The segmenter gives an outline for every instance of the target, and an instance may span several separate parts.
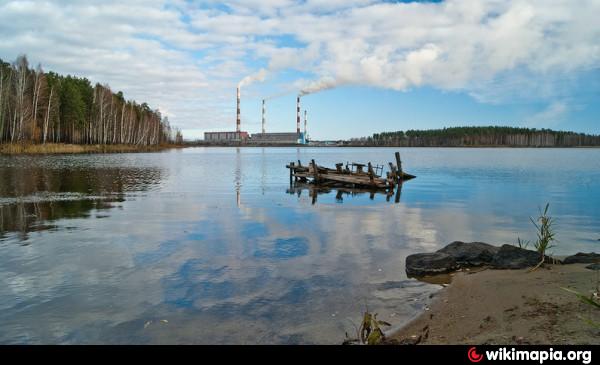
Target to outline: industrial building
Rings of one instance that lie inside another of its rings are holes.
[[[252,134],[250,140],[252,143],[277,144],[305,144],[305,140],[304,133],[299,134],[294,132],[281,132],[279,133],[258,133]]]
[[[250,136],[247,132],[241,131],[240,87],[238,85],[237,92],[236,132],[204,132],[204,138],[205,142],[214,143],[243,142],[251,144],[307,144],[307,122],[306,109],[304,112],[304,133],[300,129],[300,96],[297,97],[296,120],[296,132],[266,133],[266,109],[265,100],[262,100],[262,133],[257,133]]]
[[[204,140],[208,142],[220,142],[229,141],[238,142],[247,140],[249,136],[247,132],[204,132]]]
[[[266,133],[266,107],[265,100],[262,100],[262,133],[256,133],[251,135],[250,143],[267,144],[306,144],[307,140],[306,125],[307,127],[306,111],[305,110],[304,128],[304,132],[300,132],[300,96],[297,97],[296,120],[296,132],[284,132]]]

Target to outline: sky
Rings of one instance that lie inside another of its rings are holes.
[[[19,54],[26,54],[31,64],[41,64],[45,70],[85,77],[124,92],[126,97],[159,109],[173,125],[182,129],[186,139],[202,138],[205,131],[226,131],[235,130],[236,86],[241,85],[242,130],[252,133],[261,132],[261,99],[267,99],[266,127],[268,132],[296,131],[296,95],[302,93],[302,110],[307,110],[309,135],[314,139],[337,139],[366,136],[383,131],[437,128],[470,125],[500,125],[545,128],[600,134],[600,7],[600,0],[457,0],[435,1],[322,0],[250,0],[212,1],[156,0],[20,1],[0,0],[0,59],[13,62]]]

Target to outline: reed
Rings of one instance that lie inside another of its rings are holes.
[[[150,146],[128,145],[119,144],[115,145],[84,145],[74,144],[52,143],[43,144],[23,143],[7,143],[5,144],[0,144],[0,154],[14,155],[21,154],[68,154],[91,153],[108,153],[131,152],[147,152],[158,151],[179,146],[171,145],[156,145]]]
[[[544,263],[547,250],[556,246],[551,243],[555,242],[554,219],[548,215],[549,203],[547,203],[543,211],[540,208],[540,214],[537,219],[529,218],[537,231],[537,239],[534,243],[534,247],[539,253],[541,258],[540,263],[529,271],[533,271],[540,267]]]

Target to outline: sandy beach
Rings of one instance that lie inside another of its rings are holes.
[[[417,318],[388,338],[393,342],[421,337],[420,344],[600,344],[600,329],[585,322],[586,318],[600,324],[600,314],[598,310],[581,302],[575,295],[560,288],[565,287],[589,295],[596,289],[596,272],[585,268],[586,264],[572,264],[570,265],[548,265],[533,272],[525,270],[501,270],[465,271],[452,274],[452,282],[435,296],[431,306]]]

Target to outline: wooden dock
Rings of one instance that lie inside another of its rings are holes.
[[[374,167],[370,161],[366,164],[360,163],[337,163],[334,168],[329,168],[318,165],[314,159],[306,166],[301,163],[301,161],[291,162],[286,166],[290,171],[290,182],[297,181],[325,187],[366,188],[372,190],[386,190],[393,191],[396,186],[400,185],[404,181],[417,177],[406,173],[402,169],[402,165],[399,152],[395,152],[396,165],[389,161],[389,171],[386,172],[386,176],[382,177],[384,166],[376,165]]]

